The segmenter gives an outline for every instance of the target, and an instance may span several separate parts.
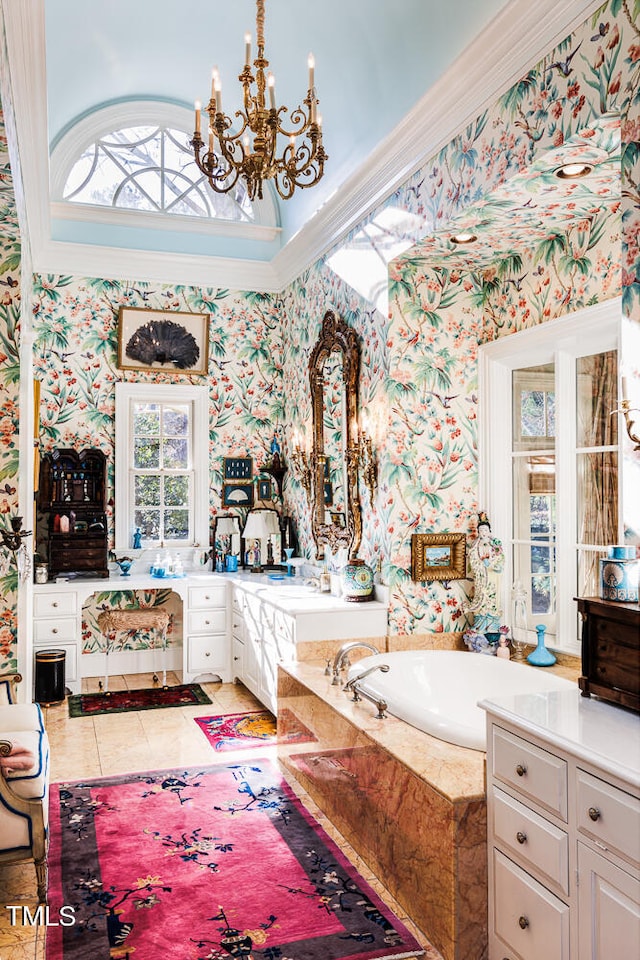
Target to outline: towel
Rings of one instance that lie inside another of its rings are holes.
[[[18,771],[24,771],[28,770],[34,766],[36,758],[33,752],[20,744],[13,742],[8,756],[0,756],[0,769],[4,775]]]

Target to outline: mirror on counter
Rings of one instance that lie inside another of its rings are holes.
[[[330,310],[324,316],[320,335],[310,356],[309,371],[312,402],[311,500],[313,535],[319,557],[323,556],[325,543],[333,551],[346,547],[350,558],[356,556],[362,536],[361,515],[358,485],[358,385],[360,361],[360,350],[357,333]]]

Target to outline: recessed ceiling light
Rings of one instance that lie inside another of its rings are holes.
[[[574,163],[570,163],[564,164],[554,171],[556,176],[561,179],[574,179],[586,176],[593,170],[593,166],[587,163],[572,162]]]
[[[450,237],[451,242],[457,244],[467,244],[475,242],[478,236],[470,232],[461,232],[457,234]]]

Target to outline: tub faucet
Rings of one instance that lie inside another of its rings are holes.
[[[364,690],[360,689],[359,685],[356,678],[351,688],[353,692],[353,702],[357,702],[364,698],[375,705],[378,711],[375,719],[385,719],[388,706],[384,700],[378,698]]]
[[[348,653],[352,650],[359,647],[364,647],[376,655],[380,652],[375,645],[365,641],[349,641],[340,647],[335,657],[333,665],[333,674],[332,685],[338,685],[340,682],[340,672],[346,660]]]
[[[356,675],[344,685],[343,690],[346,691],[353,691],[355,694],[355,685],[369,675],[377,670],[379,670],[384,673],[389,672],[389,666],[385,663],[373,666]]]

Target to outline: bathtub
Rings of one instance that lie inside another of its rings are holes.
[[[363,657],[348,670],[348,680],[376,664],[388,664],[388,673],[376,671],[358,684],[373,696],[386,702],[390,714],[443,741],[477,750],[486,750],[486,713],[477,706],[478,701],[508,694],[528,694],[556,690],[560,692],[576,688],[576,684],[541,669],[493,656],[461,651],[433,650],[408,650]]]

